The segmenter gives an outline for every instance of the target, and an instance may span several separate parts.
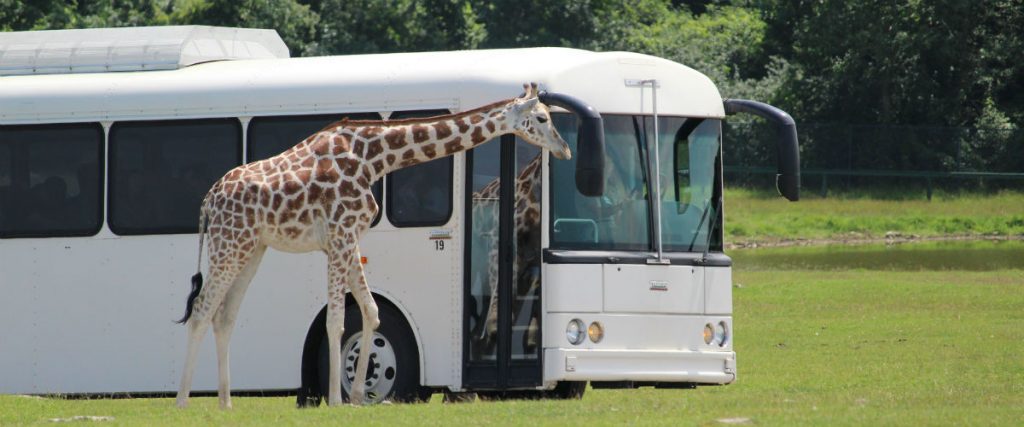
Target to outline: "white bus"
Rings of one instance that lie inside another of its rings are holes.
[[[0,33],[0,394],[165,394],[175,391],[185,355],[186,329],[173,321],[181,317],[195,265],[199,202],[212,183],[233,166],[275,155],[339,118],[388,120],[459,112],[518,95],[524,82],[538,82],[574,158],[565,162],[507,135],[473,150],[391,173],[374,187],[381,213],[361,243],[369,282],[381,310],[368,382],[370,398],[415,401],[435,391],[580,397],[584,386],[685,386],[732,383],[736,378],[731,292],[731,260],[723,252],[721,121],[735,111],[753,112],[780,124],[778,189],[790,200],[798,198],[799,180],[795,127],[786,113],[757,102],[724,100],[708,77],[672,61],[633,53],[547,48],[292,58],[274,31],[207,27],[163,27]],[[325,339],[326,257],[269,251],[241,307],[232,342],[233,387],[240,392],[297,392],[299,405],[317,404],[326,388],[327,344]],[[194,390],[217,390],[214,345],[208,336],[195,373]],[[342,358],[350,355],[360,316],[354,305],[349,310]]]

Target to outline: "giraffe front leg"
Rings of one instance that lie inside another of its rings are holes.
[[[347,263],[343,261],[340,255],[330,257],[328,272],[329,281],[328,288],[328,306],[326,322],[326,329],[329,346],[329,369],[328,406],[337,406],[343,403],[341,388],[341,377],[342,373],[341,360],[341,339],[344,334],[345,304],[345,279],[347,275]]]
[[[371,342],[373,334],[379,325],[378,308],[369,289],[364,273],[358,248],[356,247],[353,267],[350,273],[351,290],[353,297],[360,309],[362,317],[362,326],[360,346],[361,350],[358,357],[355,377],[352,382],[351,403],[357,405],[363,404],[365,400],[366,375],[372,346]]]

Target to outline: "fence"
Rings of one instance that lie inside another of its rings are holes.
[[[841,185],[848,188],[869,187],[924,187],[929,200],[935,187],[951,189],[1006,188],[1024,188],[1024,131],[1017,129],[985,129],[953,127],[798,123],[801,149],[801,162],[804,187],[818,186],[820,195],[825,196],[830,186]],[[755,122],[732,122],[725,125],[725,172],[735,184],[758,185],[766,181],[764,175],[775,173],[775,131],[766,124]]]

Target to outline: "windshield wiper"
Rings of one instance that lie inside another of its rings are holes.
[[[710,243],[721,212],[722,202],[722,197],[718,197],[716,205],[713,211],[713,217],[709,226],[704,243],[704,249],[699,262],[702,263],[706,262],[710,249]],[[710,207],[711,201],[709,200],[705,205],[704,211],[697,225],[696,231],[687,251],[693,251],[694,245],[700,234],[701,227],[711,211]]]

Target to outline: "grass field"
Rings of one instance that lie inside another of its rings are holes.
[[[770,243],[798,238],[803,239],[840,241],[884,238],[887,233],[898,233],[903,236],[933,237],[938,236],[1024,236],[1024,193],[1008,191],[991,194],[961,194],[937,192],[929,202],[922,193],[904,194],[834,193],[823,199],[809,191],[802,192],[803,199],[796,203],[787,202],[776,194],[742,189],[728,189],[725,195],[726,241],[733,244]]]
[[[293,424],[386,425],[726,425],[730,423],[766,425],[1023,425],[1024,417],[1024,259],[994,267],[958,269],[954,264],[938,270],[925,264],[873,269],[840,267],[771,269],[772,262],[757,264],[758,251],[735,254],[738,266],[734,276],[735,321],[739,379],[734,385],[687,390],[588,390],[582,401],[519,401],[442,404],[437,394],[430,404],[295,410],[293,398],[236,398],[233,412],[218,411],[215,398],[195,398],[190,410],[176,410],[171,399],[72,401],[0,395],[0,425],[49,424],[49,419],[88,415],[114,417],[109,423],[140,425],[272,425]],[[1014,250],[1024,249],[1024,242],[1003,242]]]

